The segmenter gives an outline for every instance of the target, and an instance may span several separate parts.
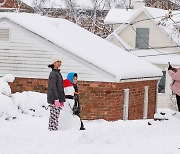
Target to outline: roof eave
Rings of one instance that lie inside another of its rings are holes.
[[[150,77],[144,77],[134,78],[120,79],[119,82],[134,82],[143,81],[156,80],[160,80],[161,78],[161,76],[152,76]]]

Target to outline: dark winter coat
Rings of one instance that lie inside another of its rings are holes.
[[[63,84],[63,80],[62,76],[60,72],[60,70],[57,70],[53,69],[50,74],[49,76],[48,83],[48,87],[47,100],[49,104],[54,104],[54,100],[59,100],[61,102],[65,102],[65,96]]]

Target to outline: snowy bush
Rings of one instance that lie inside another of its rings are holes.
[[[22,112],[21,113],[29,114],[33,116],[43,116],[47,114],[48,112],[46,111],[48,106],[47,101],[47,96],[48,95],[35,92],[27,92],[11,94],[11,89],[8,83],[9,82],[13,82],[15,78],[12,74],[8,74],[0,78],[0,117],[4,117],[7,119],[14,119],[16,118],[18,114],[18,110]]]
[[[16,107],[21,113],[28,114],[34,116],[44,116],[48,114],[47,110],[48,106],[47,101],[47,95],[45,94],[40,93],[36,92],[28,91],[29,92],[24,92],[20,93],[18,92],[14,94],[12,94],[13,102]]]
[[[15,78],[12,74],[8,74],[6,75],[1,78],[0,79],[0,117],[4,117],[6,120],[15,119],[17,117],[18,113],[13,104],[13,101],[11,97],[10,98],[11,94],[11,89],[9,85],[8,86],[8,82],[13,82]]]
[[[15,78],[12,74],[8,74],[6,75],[1,78],[0,79],[0,94],[5,94],[3,95],[10,96],[11,94],[11,89],[9,85],[8,86],[8,82],[13,82]]]
[[[18,115],[18,113],[13,104],[13,102],[12,98],[9,97],[2,94],[0,94],[0,117],[3,117],[7,120],[15,119]]]

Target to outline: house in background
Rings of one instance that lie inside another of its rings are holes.
[[[18,10],[18,11],[25,12],[33,12],[33,11],[32,7],[23,2],[24,1],[18,0],[0,0],[0,12],[14,12]]]
[[[19,13],[0,13],[0,76],[7,74],[14,74],[16,78],[14,83],[11,86],[13,92],[30,91],[47,92],[47,79],[51,70],[46,66],[51,63],[51,58],[55,56],[61,57],[62,61],[61,71],[64,78],[64,80],[68,72],[74,71],[78,73],[80,95],[82,110],[82,119],[104,119],[108,120],[154,118],[153,116],[156,111],[157,82],[160,78],[162,74],[161,70],[155,66],[129,53],[107,41],[93,34],[71,22],[64,19],[60,19],[41,16],[37,14]]]
[[[176,11],[168,12],[170,11],[155,8],[145,7],[142,2],[135,4],[134,9],[125,10],[123,9],[111,9],[106,17],[104,21],[106,24],[110,24],[114,26],[114,31],[106,39],[119,47],[124,49],[128,52],[133,54],[158,66],[163,71],[163,75],[161,80],[159,84],[158,107],[169,107],[171,104],[171,100],[172,92],[169,87],[171,80],[167,72],[168,62],[171,62],[172,65],[176,67],[180,66],[180,50],[179,41],[180,43],[178,24],[177,24],[180,20],[180,11]],[[170,14],[171,19],[167,18]]]
[[[146,5],[147,7],[151,7],[163,9],[167,10],[171,9],[172,10],[176,10],[180,8],[179,4],[178,6],[179,2],[180,1],[174,0],[144,0],[146,1]]]

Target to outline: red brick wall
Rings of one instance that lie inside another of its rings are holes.
[[[11,89],[12,89],[12,93],[18,92],[29,91],[34,91],[44,93],[48,92],[47,91],[48,83],[46,79],[39,79],[23,78],[16,78],[14,82],[15,83],[10,83]]]
[[[5,8],[14,8],[27,9],[27,13],[30,8],[32,11],[32,8],[25,3],[21,2],[23,1],[19,2],[18,2],[14,0],[6,0],[5,4],[2,6],[0,7]],[[4,0],[0,0],[1,4],[3,1]]]
[[[80,82],[79,85],[80,96],[82,111],[82,115],[83,119],[105,119],[109,121],[113,121],[115,120],[122,119],[123,117],[124,92],[124,89],[128,88],[130,89],[129,108],[129,118],[130,120],[137,119],[142,119],[143,117],[144,94],[144,88],[145,86],[149,86],[149,95],[148,118],[153,118],[154,112],[155,114],[156,100],[156,81],[142,81],[140,82],[115,83],[109,83],[87,82]]]
[[[100,119],[104,119],[110,121],[118,120],[123,118],[124,91],[124,89],[128,88],[130,89],[129,108],[129,120],[138,119],[142,119],[143,117],[144,94],[144,87],[149,85],[149,95],[148,118],[152,118],[155,112],[156,100],[156,81],[152,80],[152,81],[127,82],[125,83],[115,83],[95,82],[91,82],[79,81],[79,89],[80,101],[82,110],[81,115],[83,119],[89,120]],[[30,79],[16,78],[15,83],[11,84],[12,92],[33,91],[41,92],[46,93],[47,91],[47,80],[41,79]]]

